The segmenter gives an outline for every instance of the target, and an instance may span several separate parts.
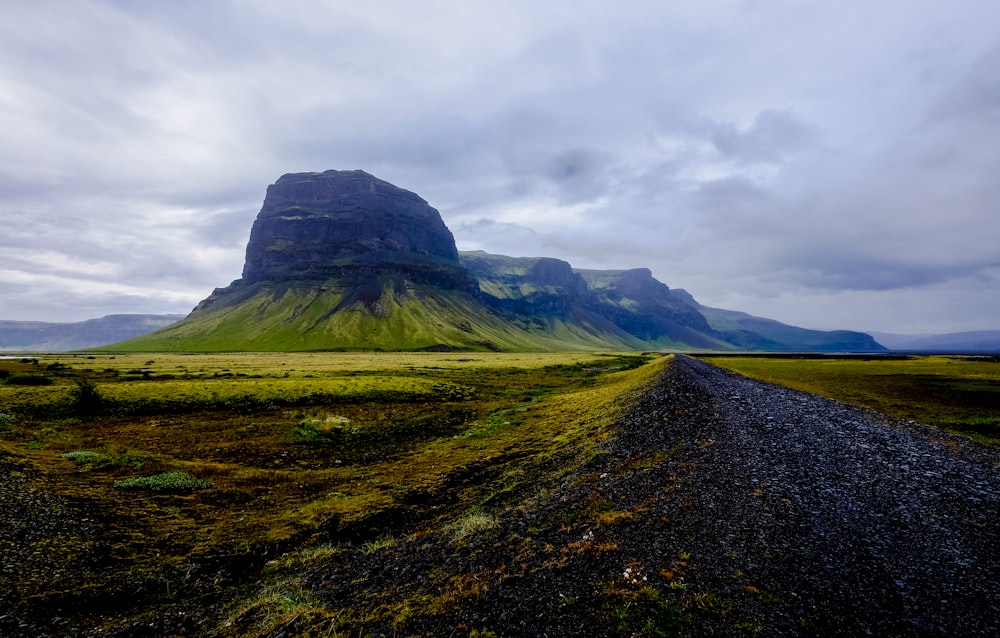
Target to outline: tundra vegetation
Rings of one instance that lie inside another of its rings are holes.
[[[410,534],[437,527],[457,542],[494,524],[491,509],[511,494],[521,494],[544,475],[560,475],[595,454],[626,394],[652,375],[667,359],[635,354],[364,353],[118,354],[50,354],[0,361],[1,376],[14,383],[0,384],[0,462],[26,493],[45,493],[59,499],[59,509],[77,512],[87,533],[53,527],[51,533],[28,533],[30,547],[18,547],[25,564],[0,575],[0,597],[21,616],[44,618],[57,607],[63,617],[87,617],[108,626],[157,614],[192,597],[207,597],[228,614],[231,628],[198,626],[198,632],[263,636],[310,605],[308,593],[282,584],[278,566],[310,563],[346,550],[374,555],[395,542],[384,530]],[[400,525],[393,517],[413,503],[435,503],[422,519]],[[246,588],[259,577],[267,584],[263,592]],[[43,556],[54,564],[31,568]],[[486,467],[492,479],[476,480]]]
[[[6,567],[0,571],[0,605],[27,622],[48,623],[55,614],[69,628],[121,632],[138,623],[149,626],[173,614],[188,634],[222,636],[357,635],[373,623],[408,624],[476,601],[485,580],[440,563],[433,584],[400,581],[397,592],[368,592],[366,604],[320,600],[308,585],[330,561],[370,566],[397,545],[435,537],[456,551],[473,551],[484,540],[513,555],[522,550],[494,534],[505,509],[530,508],[541,490],[552,490],[597,456],[629,399],[670,362],[670,357],[620,353],[353,353],[123,354],[52,354],[0,361],[0,471],[26,497],[28,515],[47,521],[25,530],[4,552]],[[995,360],[935,357],[899,360],[715,358],[711,361],[749,374],[996,441],[1000,370]],[[667,635],[702,615],[725,619],[725,604],[708,591],[687,591],[679,579],[669,591],[654,590],[632,569],[625,585],[606,588],[608,635]],[[561,517],[583,517],[599,532],[642,515],[597,497]],[[614,553],[614,544],[586,537],[562,552]],[[626,470],[639,472],[666,459],[670,450],[636,458]],[[454,635],[490,635],[490,628],[467,627]],[[687,557],[678,555],[675,570],[683,570]]]

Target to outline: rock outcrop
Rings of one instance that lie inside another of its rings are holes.
[[[695,304],[688,303],[686,297],[676,294],[666,285],[655,279],[647,267],[627,270],[614,271],[578,270],[592,292],[587,304],[590,310],[608,319],[627,332],[644,340],[665,345],[673,343],[682,343],[693,347],[711,349],[728,347],[724,336],[715,332]]]
[[[515,258],[475,251],[460,253],[460,262],[477,282],[483,302],[498,310],[527,316],[556,315],[563,319],[587,293],[587,283],[574,271],[569,263],[555,258]]]
[[[261,281],[315,280],[354,273],[369,277],[376,271],[393,270],[419,282],[472,290],[476,289],[459,264],[453,235],[445,225],[438,211],[417,195],[359,170],[349,171],[330,170],[320,173],[297,173],[284,175],[268,188],[262,207],[252,227],[242,279],[245,284]]]

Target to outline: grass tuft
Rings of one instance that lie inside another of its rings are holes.
[[[135,454],[107,454],[93,451],[79,450],[60,454],[60,457],[73,461],[78,465],[88,465],[97,470],[106,470],[127,467],[140,471],[147,463],[153,460],[149,457]]]
[[[362,555],[371,555],[395,545],[396,541],[392,536],[384,536],[361,545],[359,549]]]
[[[460,540],[475,532],[492,528],[498,523],[495,517],[480,510],[476,509],[450,524],[447,528],[455,541]]]
[[[315,598],[311,592],[294,579],[277,582],[265,587],[249,598],[218,627],[217,635],[228,637],[253,638],[294,635],[299,636],[340,636],[337,615],[331,612]]]

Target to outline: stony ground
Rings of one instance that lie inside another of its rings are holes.
[[[549,459],[545,483],[510,485],[482,503],[483,520],[466,534],[454,527],[424,526],[434,508],[447,506],[446,494],[413,506],[363,531],[368,538],[394,538],[383,548],[337,550],[331,557],[266,577],[296,583],[303,607],[270,635],[494,636],[996,636],[1000,628],[1000,452],[914,424],[738,376],[691,358],[679,357],[630,408],[600,455],[560,476]],[[260,619],[249,613],[222,627],[224,607],[192,604],[173,607],[172,620],[126,624],[105,632],[78,626],[79,635],[209,635],[213,626],[226,635],[239,635]],[[20,569],[39,569],[30,557],[7,558],[19,535],[35,533],[21,519],[66,511],[66,506],[34,492],[28,500],[12,486],[29,477],[16,477],[0,490],[1,534],[6,560]],[[19,625],[15,611],[0,610],[0,636],[67,635],[63,619]],[[470,473],[454,484],[455,491],[481,489],[485,476],[500,476],[498,471]],[[331,532],[323,543],[359,542],[362,531]],[[64,523],[76,534],[87,531],[74,512]]]
[[[988,636],[1000,634],[1000,555],[996,552],[1000,535],[1000,455],[991,450],[924,428],[806,394],[745,379],[698,361],[681,358],[671,372],[676,378],[647,399],[652,404],[637,415],[689,410],[669,432],[683,431],[687,448],[698,439],[710,444],[691,456],[693,467],[680,491],[693,505],[673,511],[671,536],[694,535],[707,552],[700,568],[708,589],[722,586],[729,566],[742,571],[760,589],[778,599],[760,609],[767,634]]]
[[[1000,636],[1000,453],[923,427],[799,392],[750,380],[682,356],[632,409],[601,459],[536,501],[503,514],[502,525],[452,553],[424,540],[398,545],[375,577],[398,578],[401,564],[411,568],[405,575],[433,580],[433,565],[451,565],[449,572],[474,576],[481,590],[458,611],[392,628],[373,626],[374,634],[393,635],[393,629],[430,636],[462,626],[507,636],[630,635]],[[340,582],[349,573],[322,567],[313,574],[322,583]],[[350,586],[327,585],[331,601],[359,593]],[[414,572],[408,559],[423,554],[430,567]]]
[[[746,572],[784,602],[768,613],[770,626],[792,630],[796,616],[806,618],[823,635],[1000,635],[1000,553],[1000,454],[933,431],[794,391],[746,380],[696,361],[680,361],[693,394],[704,392],[712,397],[704,420],[718,443],[707,449],[699,471],[707,485],[697,497],[705,509],[727,512],[714,520],[694,515],[691,526],[725,546],[736,547]]]

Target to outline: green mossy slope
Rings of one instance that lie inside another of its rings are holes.
[[[202,304],[184,320],[153,333],[108,346],[105,350],[126,351],[177,351],[200,352],[225,351],[404,350],[475,350],[534,351],[631,349],[643,345],[610,332],[554,318],[525,321],[499,315],[465,292],[425,285],[415,286],[386,277],[363,295],[335,280],[278,284],[264,282],[230,289]]]

